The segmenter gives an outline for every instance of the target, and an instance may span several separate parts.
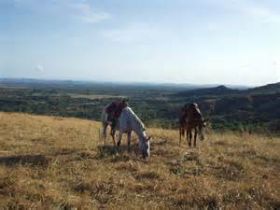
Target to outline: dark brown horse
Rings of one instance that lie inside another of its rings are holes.
[[[206,125],[206,124],[199,109],[197,103],[193,103],[189,105],[190,106],[185,105],[182,110],[179,123],[180,123],[179,134],[180,134],[179,145],[181,142],[181,138],[185,136],[185,131],[186,133],[186,138],[190,147],[192,146],[192,142],[193,132],[194,130],[194,139],[193,146],[196,147],[196,143],[197,135],[199,134],[202,141],[204,138],[203,131],[203,127],[207,126]]]

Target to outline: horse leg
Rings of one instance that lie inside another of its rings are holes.
[[[188,129],[187,132],[187,138],[189,146],[190,148],[191,146],[192,134],[191,129]]]
[[[196,147],[196,145],[197,133],[197,131],[198,133],[197,128],[195,128],[194,139],[194,147]]]
[[[105,138],[106,138],[106,132],[108,124],[109,123],[103,122],[102,125],[102,137]]]
[[[190,146],[192,146],[193,136],[192,129],[190,132]]]
[[[127,140],[128,148],[128,152],[130,152],[131,136],[131,132],[130,130],[127,134]]]
[[[179,129],[179,146],[181,143],[181,137],[183,133],[181,126]]]
[[[120,131],[119,133],[117,145],[119,147],[121,143],[122,136],[122,132]]]
[[[111,134],[113,142],[113,145],[116,146],[115,137],[115,130],[111,128]]]

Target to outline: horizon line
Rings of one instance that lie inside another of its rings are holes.
[[[45,78],[17,77],[1,77],[0,75],[0,81],[3,80],[28,80],[41,81],[45,81],[70,82],[78,82],[97,83],[101,83],[114,84],[125,85],[130,84],[130,85],[134,84],[139,85],[143,84],[156,85],[160,85],[181,86],[210,86],[214,87],[216,86],[237,87],[244,87],[249,88],[262,86],[272,84],[278,83],[279,82],[266,83],[259,85],[261,84],[252,85],[238,84],[218,83],[190,83],[170,82],[150,81],[149,82],[139,81],[128,81],[108,80],[101,80],[81,79],[69,79],[55,78],[53,79],[49,78]]]

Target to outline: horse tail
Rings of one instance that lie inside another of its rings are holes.
[[[102,137],[105,138],[106,138],[107,134],[106,132],[108,124],[107,120],[108,116],[108,115],[105,110],[105,107],[102,111],[101,116],[101,124],[102,128],[101,129],[102,133]]]
[[[186,136],[185,135],[185,131],[184,127],[180,126],[179,131],[179,145],[180,145],[182,137]]]

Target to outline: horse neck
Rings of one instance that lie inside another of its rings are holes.
[[[144,125],[138,116],[133,112],[131,108],[127,107],[125,109],[127,113],[127,115],[131,124],[131,128],[138,136],[139,137],[143,138],[146,137],[146,134],[144,130],[145,130]]]
[[[199,110],[198,110],[194,108],[189,108],[187,111],[187,118],[192,121],[195,120],[197,121],[202,120],[202,116]]]

